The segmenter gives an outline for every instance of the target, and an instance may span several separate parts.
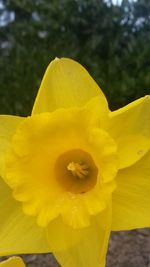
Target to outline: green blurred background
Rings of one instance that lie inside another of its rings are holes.
[[[113,110],[126,104],[146,94],[150,94],[150,0],[90,0],[0,0],[0,113],[4,113],[24,115],[30,114],[31,108],[45,70],[50,61],[56,57],[70,57],[77,60],[85,66],[104,91],[108,98],[110,106]]]

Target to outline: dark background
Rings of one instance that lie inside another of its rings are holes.
[[[41,80],[45,70],[50,61],[56,57],[70,57],[77,60],[85,66],[104,91],[108,98],[111,109],[115,109],[124,105],[146,94],[150,94],[150,0],[130,0],[117,1],[121,4],[112,4],[118,0],[109,1],[111,0],[33,0],[0,0],[0,113],[6,113],[24,115],[30,114],[31,108]]]

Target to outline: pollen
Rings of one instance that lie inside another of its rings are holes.
[[[87,165],[82,163],[71,162],[67,167],[68,170],[71,171],[72,175],[80,179],[85,179],[89,174],[89,169]]]

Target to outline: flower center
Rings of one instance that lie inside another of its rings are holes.
[[[95,186],[97,179],[98,170],[95,164],[93,159],[90,154],[82,150],[78,149],[74,149],[66,152],[60,155],[57,160],[55,166],[55,175],[57,180],[62,187],[66,190],[73,193],[78,194],[84,193],[90,190]]]
[[[80,179],[83,179],[87,177],[89,173],[88,166],[86,164],[82,163],[71,162],[67,167],[68,170],[71,171],[72,175],[73,175]]]

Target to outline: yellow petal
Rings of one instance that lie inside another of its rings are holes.
[[[112,230],[128,230],[136,228],[150,227],[150,152],[148,152],[142,159],[132,166],[128,168],[119,171],[117,178],[117,184],[118,186],[116,190],[113,194],[113,217]]]
[[[31,217],[24,215],[17,201],[14,200],[11,196],[11,192],[7,185],[3,181],[0,177],[0,256],[15,254],[30,253],[43,253],[49,251],[47,244],[46,237],[44,229],[41,228],[36,225],[34,219]]]
[[[5,115],[0,115],[0,175],[3,176],[4,174],[4,165],[5,155],[9,145],[11,139],[16,130],[16,129],[21,122],[22,122],[23,118],[17,116]]]
[[[12,257],[2,262],[0,262],[0,266],[3,267],[25,267],[25,263],[24,265],[23,260],[19,257]]]
[[[34,114],[43,112],[47,112],[55,110],[59,108],[66,108],[76,106],[82,106],[86,104],[91,98],[96,96],[100,96],[105,97],[99,87],[86,70],[78,63],[70,59],[63,58],[61,59],[56,59],[50,63],[47,69],[41,84],[33,109],[32,113]]]
[[[110,124],[108,130],[110,134],[115,140],[118,146],[118,151],[120,159],[120,168],[124,168],[132,165],[140,159],[146,154],[150,147],[150,141],[149,143],[150,137],[150,96],[145,96],[118,110],[110,113]]]
[[[119,138],[118,148],[119,162],[120,160],[119,168],[121,169],[129,166],[133,164],[139,160],[149,151],[150,147],[150,138],[148,138],[142,135],[128,135]]]
[[[78,267],[76,266],[85,267],[105,267],[105,259],[107,248],[110,231],[111,223],[111,208],[109,207],[101,213],[93,218],[92,222],[90,226],[81,230],[73,230],[74,234],[70,235],[70,231],[71,230],[67,231],[68,226],[67,228],[60,224],[60,227],[56,229],[53,228],[55,235],[54,234],[51,236],[49,231],[48,237],[50,246],[52,245],[54,254],[61,266],[66,267]],[[60,248],[60,244],[65,246],[63,250],[61,246]]]

